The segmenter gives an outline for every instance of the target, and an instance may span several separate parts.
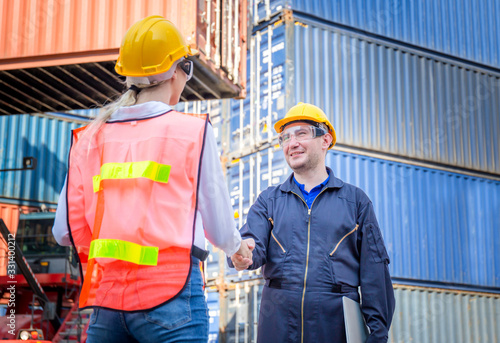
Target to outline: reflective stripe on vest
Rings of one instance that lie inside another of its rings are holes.
[[[142,246],[138,244],[121,240],[111,239],[95,239],[90,243],[89,259],[96,258],[112,258],[133,263],[140,265],[149,265],[156,266],[158,262],[158,256],[159,248],[150,246]]]
[[[93,176],[93,189],[95,193],[102,189],[101,185],[101,181],[107,179],[124,179],[143,178],[147,178],[157,182],[168,183],[171,166],[169,165],[162,164],[152,161],[142,161],[138,162],[114,163],[106,163],[101,166],[100,171],[100,175]]]

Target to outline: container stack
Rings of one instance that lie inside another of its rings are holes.
[[[500,237],[500,53],[500,3],[493,1],[455,0],[390,1],[336,0],[249,0],[248,37],[244,33],[245,0],[211,1],[198,1],[197,29],[192,31],[204,58],[198,59],[196,66],[208,70],[225,70],[232,84],[247,85],[245,99],[206,100],[180,103],[176,110],[194,113],[209,113],[219,147],[237,226],[242,227],[251,206],[259,194],[269,186],[283,182],[291,172],[279,147],[273,124],[299,101],[311,103],[323,109],[336,129],[337,145],[327,154],[327,164],[336,176],[363,189],[372,200],[391,261],[390,268],[396,295],[396,309],[389,338],[390,342],[495,342],[500,341]],[[34,170],[0,173],[0,215],[14,232],[20,209],[25,212],[44,208],[55,209],[66,171],[71,130],[82,125],[97,112],[82,111],[71,114],[51,113],[0,116],[0,169],[20,168],[24,157],[36,157],[39,166]],[[206,263],[207,297],[210,315],[210,342],[255,342],[263,281],[260,270],[239,272],[227,267],[225,254],[207,243],[211,253]],[[203,73],[193,79],[187,99],[206,99],[245,94],[234,85],[214,82],[215,91],[205,85],[212,79]],[[119,39],[115,39],[109,60],[116,57]],[[9,92],[2,106],[17,104]],[[146,0],[144,14],[158,10]],[[240,62],[245,45],[248,49],[246,65]],[[49,31],[44,24],[29,37]],[[5,264],[0,255],[0,275],[5,274]],[[19,72],[33,79],[32,68]],[[23,112],[14,107],[4,114]]]
[[[390,342],[492,342],[500,340],[500,330],[496,322],[500,312],[500,240],[498,210],[500,206],[500,52],[500,28],[496,18],[500,8],[497,3],[462,0],[452,3],[445,1],[351,1],[253,0],[249,5],[252,31],[248,41],[247,96],[242,100],[222,100],[183,104],[186,111],[218,109],[212,117],[217,132],[237,226],[242,227],[251,204],[266,187],[283,182],[291,172],[278,145],[273,124],[284,116],[290,107],[301,101],[317,105],[327,113],[337,132],[338,144],[327,156],[327,164],[338,177],[363,189],[372,200],[389,254],[397,304],[390,335]],[[238,272],[227,267],[224,254],[211,247],[213,251],[207,265],[209,307],[220,330],[218,335],[211,325],[211,341],[255,342],[262,281],[260,271]]]

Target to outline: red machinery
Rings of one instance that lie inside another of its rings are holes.
[[[0,221],[0,230],[8,248],[7,253],[8,262],[6,276],[0,276],[0,291],[2,296],[0,300],[0,340],[5,340],[13,342],[84,342],[86,338],[86,329],[91,311],[79,311],[78,306],[78,298],[80,286],[80,281],[77,257],[72,248],[58,246],[51,233],[55,213],[47,212],[38,213],[21,214],[16,237],[11,234],[1,218]]]

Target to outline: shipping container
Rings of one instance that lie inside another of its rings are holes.
[[[362,189],[372,200],[391,261],[390,268],[391,276],[395,278],[461,285],[469,289],[484,288],[500,290],[500,255],[496,253],[500,248],[500,218],[497,213],[500,208],[500,181],[469,176],[335,150],[327,154],[326,163],[337,177]],[[250,207],[260,193],[270,185],[276,185],[284,181],[290,173],[282,152],[277,149],[268,149],[240,158],[228,170],[228,181],[232,205],[237,217],[238,228],[244,224]],[[226,275],[234,281],[242,278],[235,270],[226,267]],[[253,276],[244,275],[248,280]]]
[[[408,342],[421,342],[436,343],[445,342],[468,343],[488,343],[500,341],[500,328],[497,321],[500,316],[500,294],[478,293],[395,285],[396,308],[392,325],[389,335],[389,342],[399,343]]]
[[[230,100],[227,99],[223,100],[207,100],[201,101],[183,102],[176,105],[174,109],[181,112],[188,113],[202,114],[205,113],[209,115],[209,119],[212,126],[218,147],[220,156],[222,157],[229,152],[229,148],[227,134],[227,130],[230,113]]]
[[[219,334],[219,324],[220,312],[219,293],[210,289],[205,293],[206,297],[208,310],[209,320],[209,336],[208,343],[217,343]]]
[[[444,0],[406,1],[398,0],[387,1],[383,0],[317,0],[313,1],[305,0],[251,0],[249,5],[253,24],[269,20],[284,10],[291,10],[299,15],[303,15],[333,24],[349,28],[354,31],[363,31],[370,34],[382,36],[411,45],[479,63],[488,65],[498,69],[500,62],[500,23],[497,19],[500,12],[500,2],[492,0],[481,1],[467,0],[448,1]]]
[[[284,25],[279,24],[276,28],[270,27],[266,30],[258,31],[251,37],[248,58],[248,83],[247,97],[243,100],[232,100],[231,125],[230,124],[231,138],[230,144],[232,153],[236,155],[252,152],[266,144],[271,145],[275,136],[273,124],[285,115],[287,105],[285,101],[292,101],[293,83],[288,82],[292,79],[288,78],[286,72],[290,65],[290,55],[288,50],[292,45],[286,43],[287,36]]]
[[[67,160],[70,147],[71,130],[81,126],[82,124],[64,120],[34,115],[19,115],[0,116],[0,170],[22,168],[24,157],[34,157],[37,161],[36,169],[30,170],[24,170],[0,172],[0,202],[22,205],[40,206],[44,205],[50,208],[55,208],[62,188],[67,170]]]
[[[238,343],[243,343],[256,342],[257,323],[262,291],[263,279],[232,284],[226,289],[219,291],[214,286],[215,292],[211,297],[219,296],[218,311],[219,315],[219,334],[217,338],[217,342]],[[209,290],[209,296],[211,291]]]
[[[384,44],[367,36],[355,34],[316,22],[301,22],[289,18],[285,19],[254,33],[250,41],[250,60],[248,97],[244,100],[232,101],[241,105],[233,107],[231,115],[231,151],[235,157],[262,149],[263,144],[276,144],[276,134],[272,128],[274,123],[286,114],[286,110],[300,101],[313,103],[325,111],[336,129],[338,145],[411,158],[413,160],[496,175],[500,175],[500,146],[497,141],[500,136],[500,74],[476,68],[455,65],[436,56],[419,55],[402,47]]]
[[[179,28],[186,41],[197,53],[192,59],[195,66],[194,77],[187,85],[182,96],[183,100],[198,100],[226,98],[245,95],[246,77],[247,0],[178,1],[134,0],[121,1],[105,0],[76,1],[56,0],[28,0],[18,1],[0,0],[0,76],[2,96],[0,103],[0,114],[33,113],[99,107],[110,98],[119,96],[123,90],[122,79],[114,71],[114,66],[122,39],[127,29],[135,22],[149,15],[161,15],[170,20]]]
[[[396,301],[396,307],[389,335],[389,342],[394,343],[416,342],[437,343],[447,342],[460,343],[490,343],[500,341],[500,328],[497,321],[500,316],[500,294],[469,292],[432,288],[427,288],[395,284],[394,289]],[[219,293],[220,297],[219,310],[221,331],[225,337],[219,337],[219,342],[256,342],[257,320],[261,302],[262,282],[254,281],[235,285],[229,290]],[[212,306],[210,312],[216,312]]]
[[[491,287],[500,291],[500,257],[495,252],[500,250],[500,218],[497,214],[500,204],[500,181],[474,177],[359,155],[334,151],[327,155],[327,163],[338,177],[363,189],[372,200],[391,260],[390,270],[391,276],[395,277]]]
[[[283,181],[289,174],[289,168],[286,162],[282,151],[276,147],[273,147],[232,161],[227,173],[231,202],[235,211],[235,217],[239,228],[245,223],[244,219],[248,213],[250,206],[254,203],[261,191],[270,186],[276,185]]]

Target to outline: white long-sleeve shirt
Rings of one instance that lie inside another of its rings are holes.
[[[229,195],[224,179],[218,153],[217,146],[212,126],[208,124],[205,140],[200,178],[200,186],[198,192],[198,209],[196,215],[196,220],[194,244],[203,250],[205,246],[205,236],[215,246],[222,249],[229,257],[239,250],[241,243],[241,237],[234,221]],[[171,110],[170,106],[161,102],[152,101],[142,104],[121,108],[112,114],[108,122],[137,119],[142,119],[156,116]],[[67,220],[67,201],[66,197],[67,179],[66,179],[59,198],[53,230],[53,234],[57,242],[61,245],[71,245]]]

